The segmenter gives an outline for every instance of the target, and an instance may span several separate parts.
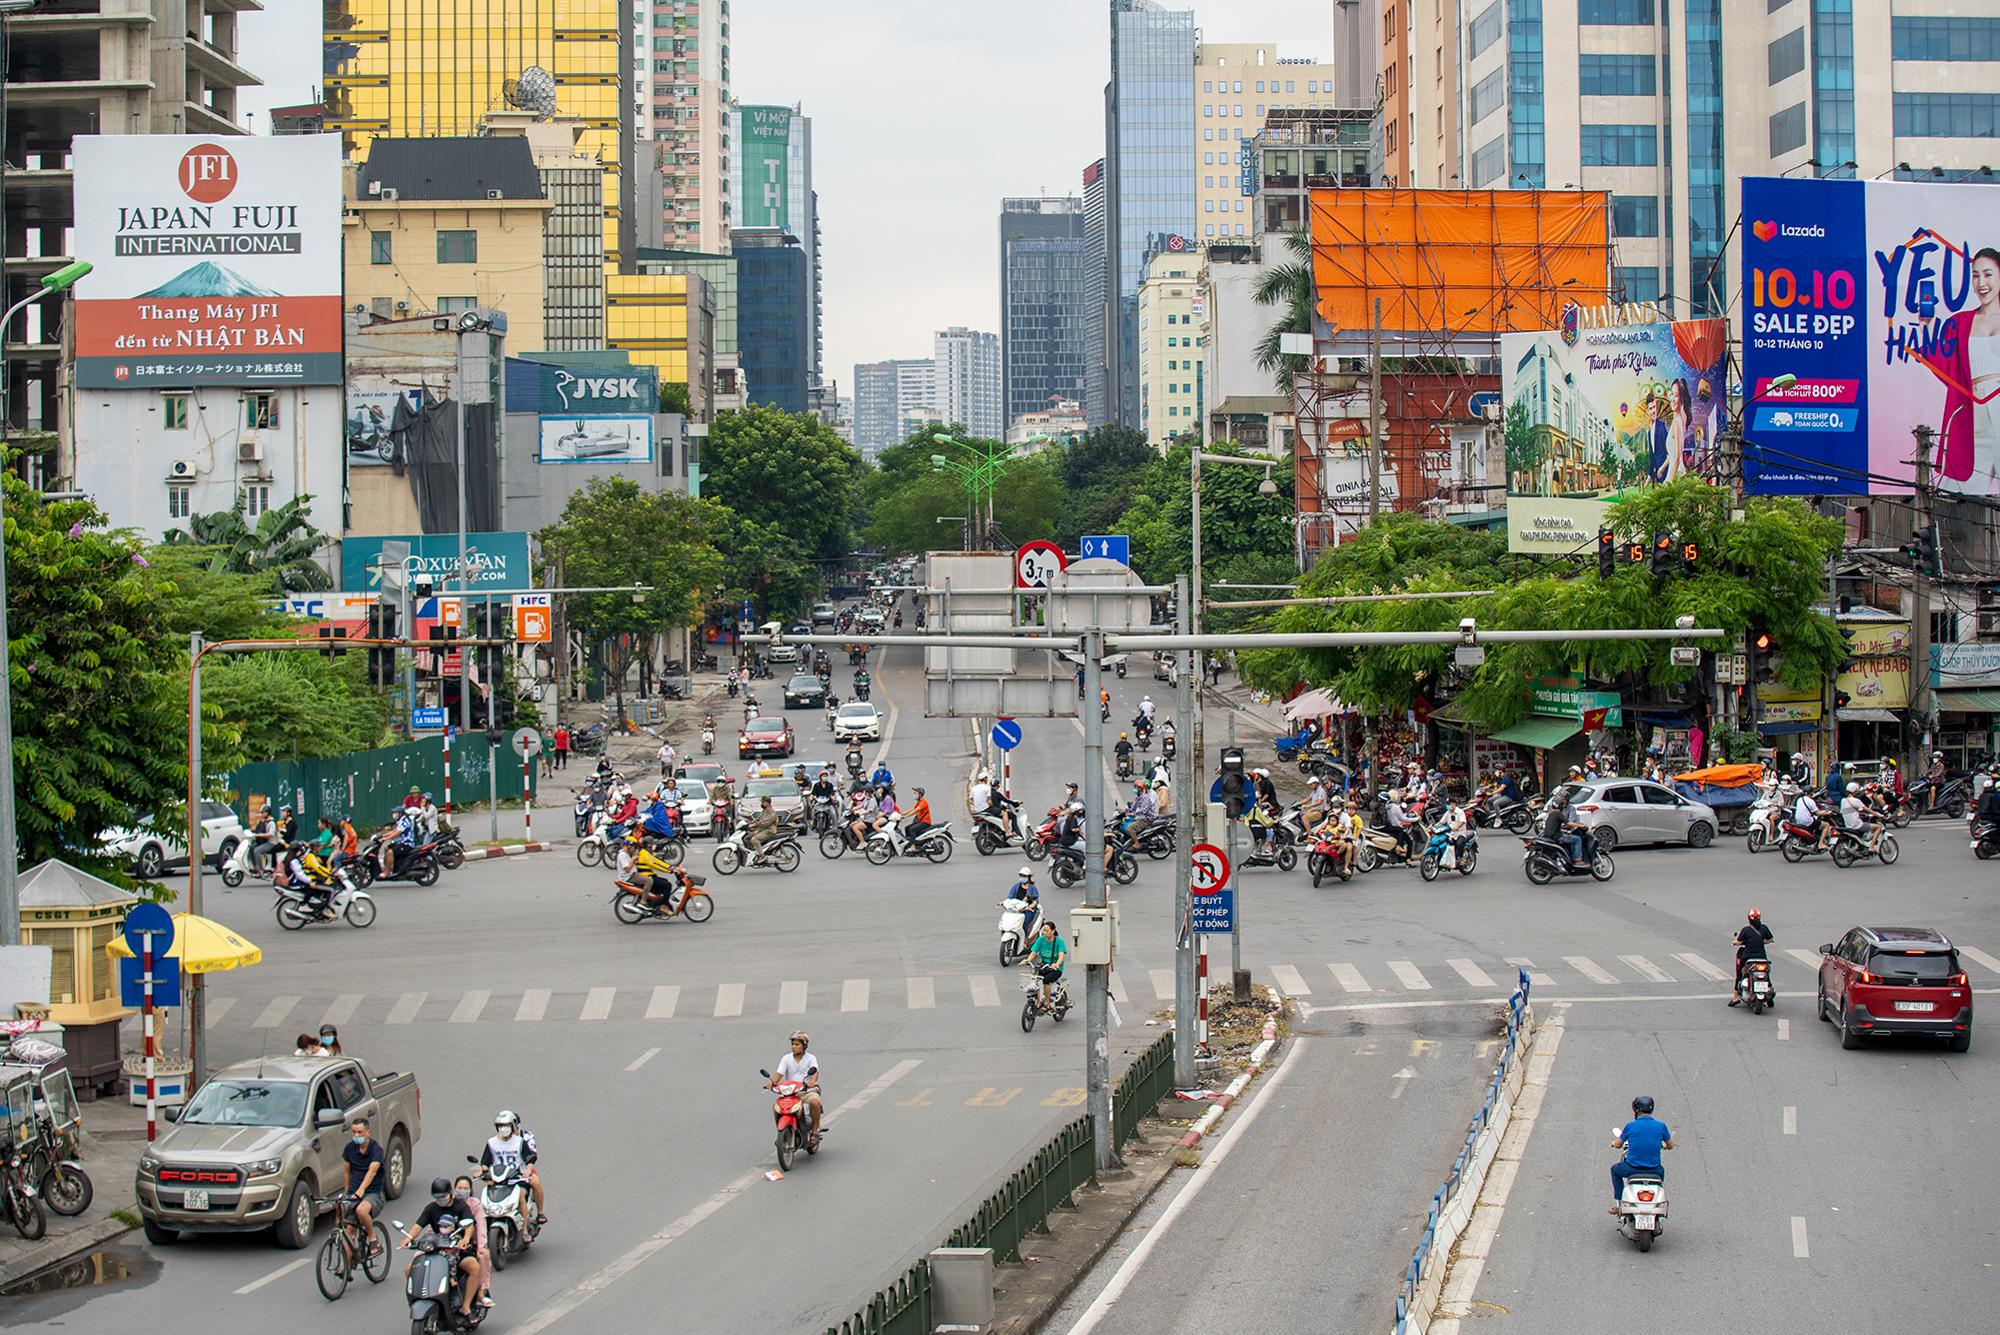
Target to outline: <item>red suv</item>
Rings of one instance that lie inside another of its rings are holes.
[[[1969,1050],[1973,1015],[1973,993],[1954,947],[1944,935],[1931,929],[1855,927],[1835,944],[1822,945],[1818,992],[1818,1018],[1838,1024],[1843,1048],[1857,1048],[1870,1035],[1912,1033],[1944,1038],[1952,1052]]]

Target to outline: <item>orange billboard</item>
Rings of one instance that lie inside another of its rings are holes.
[[[1366,336],[1377,297],[1382,301],[1382,328],[1439,346],[1462,334],[1487,338],[1500,333],[1558,328],[1563,305],[1600,306],[1610,300],[1611,228],[1609,196],[1601,192],[1366,188],[1313,189],[1309,225],[1317,311],[1341,343]]]

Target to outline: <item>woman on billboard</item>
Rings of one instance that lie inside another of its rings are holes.
[[[1955,335],[1949,348],[1933,366],[1945,383],[1946,395],[1937,468],[1945,479],[1967,484],[1961,489],[1976,494],[2000,493],[2000,250],[1989,247],[1974,254],[1969,278],[1976,307],[1950,316]]]
[[[1669,408],[1667,451],[1667,475],[1665,480],[1671,482],[1693,469],[1692,453],[1694,445],[1692,433],[1693,411],[1687,384],[1684,379],[1676,378],[1670,382],[1667,399]]]

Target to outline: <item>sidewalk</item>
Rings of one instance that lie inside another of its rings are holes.
[[[81,1216],[69,1219],[47,1211],[47,1235],[33,1243],[23,1240],[11,1226],[0,1230],[0,1288],[106,1245],[136,1225],[137,1214],[132,1185],[138,1160],[146,1145],[144,1108],[130,1106],[122,1097],[81,1104],[86,1133],[82,1163],[95,1189],[92,1204]],[[112,1216],[114,1209],[129,1216],[130,1222]]]

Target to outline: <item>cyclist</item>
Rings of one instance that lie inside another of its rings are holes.
[[[1044,1011],[1050,1006],[1051,987],[1060,981],[1066,959],[1066,948],[1053,918],[1046,918],[1042,921],[1040,933],[1030,945],[1030,953],[1036,961],[1034,965],[1041,983],[1040,1004]]]

